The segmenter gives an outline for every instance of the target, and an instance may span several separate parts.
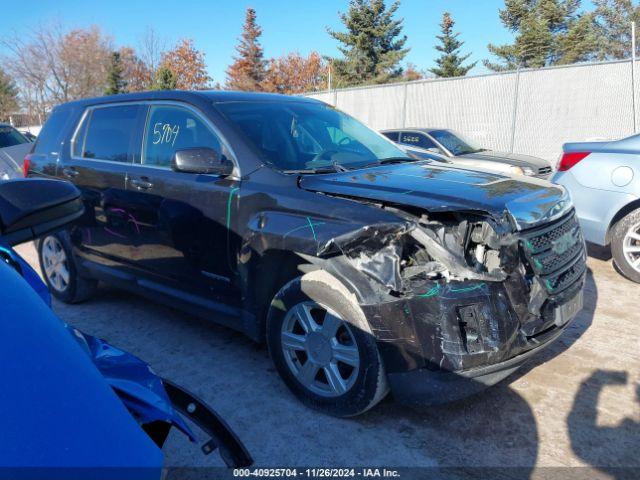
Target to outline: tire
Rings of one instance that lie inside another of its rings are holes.
[[[614,263],[619,272],[627,278],[635,282],[640,283],[640,209],[636,209],[620,220],[615,224],[612,230],[611,241],[611,249]]]
[[[267,320],[267,341],[270,355],[275,366],[286,385],[301,402],[312,409],[338,417],[349,417],[363,413],[382,400],[388,391],[386,375],[375,341],[367,321],[355,298],[342,283],[324,270],[310,272],[287,283],[275,296],[269,309]]]
[[[46,236],[37,242],[38,256],[42,273],[51,294],[60,301],[71,304],[85,301],[93,295],[97,286],[97,280],[83,277],[79,275],[68,234],[63,231]]]

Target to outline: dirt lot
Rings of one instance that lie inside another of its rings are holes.
[[[585,308],[561,339],[500,385],[474,397],[445,406],[416,411],[395,405],[390,397],[367,414],[348,420],[331,418],[309,411],[294,399],[274,371],[265,349],[232,331],[115,289],[102,286],[97,297],[83,304],[71,306],[55,302],[54,309],[62,319],[84,331],[100,337],[143,358],[160,374],[192,390],[217,409],[245,442],[259,466],[488,466],[517,466],[536,477],[547,478],[551,467],[595,467],[591,470],[573,469],[564,473],[577,473],[580,478],[594,475],[610,478],[640,478],[640,316],[638,312],[640,287],[618,276],[608,261],[590,258]],[[173,466],[220,465],[218,458],[202,456],[197,448],[173,433],[165,449],[166,463]],[[33,265],[37,264],[34,248],[29,244],[18,249]],[[618,467],[636,467],[633,472]]]

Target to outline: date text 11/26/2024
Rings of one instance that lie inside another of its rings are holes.
[[[259,468],[257,469],[234,469],[233,474],[234,477],[247,477],[270,478],[278,477],[291,478],[299,477],[306,478],[400,478],[400,474],[398,470],[383,468],[307,468],[303,469],[291,468]]]

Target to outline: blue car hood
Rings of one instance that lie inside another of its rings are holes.
[[[446,211],[473,211],[487,213],[498,218],[508,215],[517,229],[527,229],[543,221],[559,217],[571,208],[569,196],[563,187],[538,179],[516,178],[497,174],[436,165],[432,163],[419,161],[327,174],[305,175],[300,181],[300,187],[311,191],[422,208],[429,212]]]

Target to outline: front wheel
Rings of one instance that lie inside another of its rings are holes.
[[[634,282],[640,283],[640,208],[633,211],[615,224],[612,231],[611,247],[613,259],[616,266],[623,275]]]
[[[271,358],[284,381],[293,393],[307,406],[335,416],[344,417],[357,415],[371,408],[383,398],[388,390],[384,367],[378,352],[375,340],[355,298],[336,278],[324,271],[313,271],[293,280],[283,287],[271,303],[267,321],[267,339]]]
[[[60,232],[46,236],[37,242],[37,248],[41,270],[50,292],[58,299],[66,303],[77,303],[85,300],[93,294],[97,285],[97,280],[81,277],[78,273],[67,232]]]

